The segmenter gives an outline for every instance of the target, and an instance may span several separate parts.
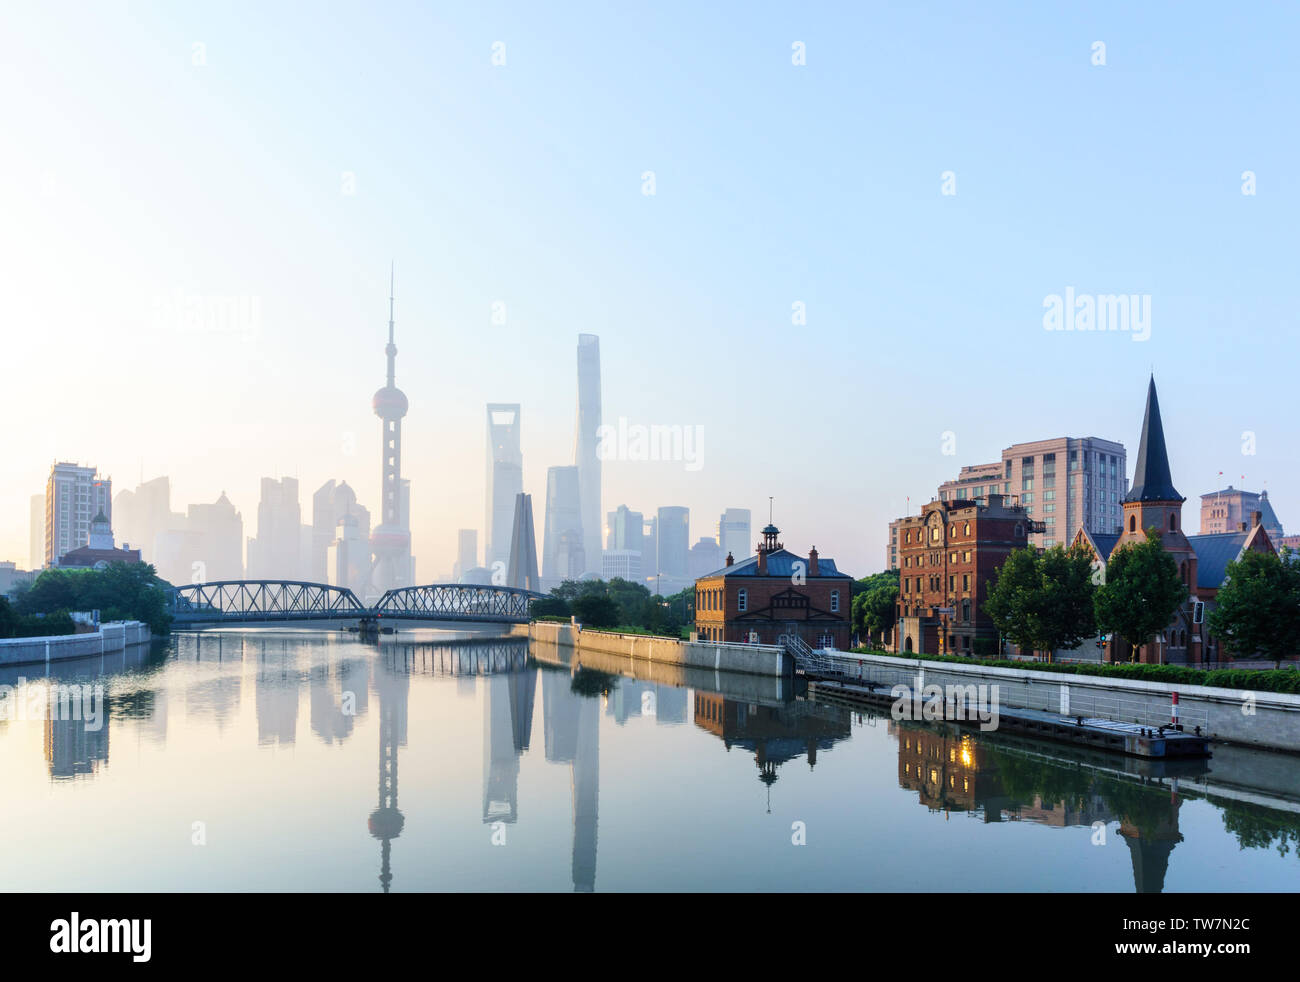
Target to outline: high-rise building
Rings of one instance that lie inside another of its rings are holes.
[[[364,525],[361,517],[353,513],[344,513],[338,518],[334,538],[326,549],[327,577],[321,581],[350,589],[360,597],[368,585],[370,569],[370,552],[367,537],[363,530],[363,526],[368,526],[369,516],[365,516]]]
[[[310,565],[307,575],[312,582],[336,582],[332,578],[334,566],[328,560],[329,549],[339,540],[341,520],[346,516],[355,520],[349,528],[359,535],[363,544],[369,543],[371,531],[371,517],[368,509],[358,503],[356,493],[345,481],[338,483],[331,478],[312,495],[312,524]],[[352,546],[354,553],[360,547]],[[355,561],[354,555],[349,561]]]
[[[507,585],[514,588],[540,591],[537,563],[537,555],[531,499],[531,495],[522,492],[517,494],[507,573]]]
[[[639,551],[616,549],[605,549],[602,556],[601,578],[608,581],[618,577],[633,583],[641,583],[641,555]]]
[[[732,555],[734,560],[738,562],[748,558],[752,553],[751,526],[751,514],[749,509],[727,508],[719,518],[717,540],[722,556]]]
[[[453,567],[452,576],[453,582],[460,582],[462,575],[468,571],[477,567],[477,529],[459,529],[457,535],[458,540],[457,559]]]
[[[36,571],[43,567],[45,560],[45,497],[43,493],[31,496],[29,519],[30,524],[29,557],[29,565],[31,570]]]
[[[980,500],[992,494],[1010,495],[1042,529],[1030,536],[1030,544],[1040,547],[1070,544],[1081,527],[1093,533],[1114,534],[1122,522],[1122,502],[1127,491],[1126,452],[1123,444],[1094,437],[1076,438],[1063,437],[1012,445],[1002,451],[1000,463],[963,467],[958,477],[939,486],[939,501]]]
[[[576,466],[559,466],[548,468],[542,568],[543,589],[550,591],[566,579],[576,579],[585,572],[587,565],[582,511],[580,504],[580,469]],[[581,564],[577,570],[571,568],[575,560]],[[564,566],[560,562],[562,550],[565,558]],[[561,540],[565,541],[565,549],[561,549]]]
[[[262,477],[256,537],[248,540],[247,562],[248,576],[253,579],[294,580],[303,578],[302,535],[298,480],[286,477],[279,480]]]
[[[484,565],[491,570],[497,562],[504,564],[508,560],[516,496],[522,491],[521,413],[519,404],[488,403],[487,408],[487,463]]]
[[[381,524],[371,532],[372,569],[369,590],[372,595],[378,595],[390,589],[411,585],[412,567],[409,521],[409,497],[404,509],[404,495],[409,495],[401,476],[401,422],[410,407],[407,398],[395,384],[394,295],[392,274],[390,270],[390,316],[388,324],[388,342],[385,348],[387,363],[386,385],[375,392],[371,406],[382,423],[381,486]]]
[[[671,593],[682,589],[689,579],[688,558],[690,545],[689,536],[689,509],[680,505],[658,508],[657,521],[657,550],[658,570],[646,570],[647,575],[658,573],[661,577],[661,592],[671,585]]]
[[[243,524],[241,515],[223,491],[215,502],[208,504],[201,503],[188,505],[187,523],[189,529],[197,538],[197,561],[202,565],[197,569],[191,568],[191,573],[203,576],[207,582],[243,579]]]
[[[575,463],[578,469],[583,541],[585,547],[587,571],[600,570],[602,500],[601,495],[601,463],[598,453],[598,432],[601,425],[601,393],[599,337],[591,334],[580,334],[578,339],[577,358],[578,392],[575,450]]]
[[[113,526],[119,538],[140,548],[145,561],[154,564],[161,576],[172,582],[160,561],[160,545],[167,551],[175,546],[175,537],[160,543],[160,538],[173,531],[184,531],[186,527],[185,514],[172,512],[170,502],[170,479],[164,475],[147,481],[143,481],[133,490],[125,489],[115,494],[112,517]],[[179,582],[190,582],[188,570]]]
[[[73,463],[57,462],[52,465],[45,492],[45,566],[56,565],[59,559],[71,550],[88,544],[92,525],[97,515],[101,513],[111,522],[112,517],[111,480],[101,479],[95,467],[83,467]]]
[[[632,511],[625,505],[620,505],[616,510],[608,513],[605,544],[605,549],[631,551],[641,554],[644,550],[644,532],[645,522],[642,513]]]
[[[656,516],[645,520],[642,542],[642,558],[641,567],[643,583],[652,589],[654,588],[656,575],[659,569],[658,562],[658,520]]]
[[[688,574],[692,580],[716,571],[723,566],[723,554],[717,541],[712,537],[701,537],[690,550],[688,558]]]
[[[1278,548],[1284,536],[1282,526],[1268,498],[1267,491],[1253,492],[1236,489],[1230,485],[1225,489],[1201,495],[1200,534],[1216,534],[1240,531],[1244,526],[1249,527],[1253,512],[1260,511],[1261,523],[1273,544]]]

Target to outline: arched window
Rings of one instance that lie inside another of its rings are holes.
[[[969,536],[970,534],[970,523],[966,522],[964,525],[964,533],[962,534]]]
[[[1136,515],[1131,515],[1129,525],[1129,532],[1131,533],[1136,531]]]

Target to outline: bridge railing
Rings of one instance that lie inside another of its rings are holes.
[[[542,595],[528,590],[499,586],[464,584],[436,584],[390,589],[371,606],[363,602],[347,587],[302,581],[235,580],[183,585],[171,590],[171,612],[178,623],[213,623],[243,621],[279,621],[366,618],[484,621],[522,623],[529,619],[529,603]]]

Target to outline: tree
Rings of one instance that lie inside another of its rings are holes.
[[[621,612],[617,603],[606,595],[594,593],[585,593],[572,602],[573,614],[582,625],[593,628],[614,627],[619,625]]]
[[[869,640],[878,639],[883,632],[893,626],[896,620],[899,588],[897,571],[868,578],[874,582],[863,592],[855,592],[852,603],[852,630],[858,635]],[[865,581],[856,581],[860,584]]]
[[[1300,564],[1292,562],[1289,548],[1281,555],[1252,551],[1229,563],[1226,569],[1227,581],[1217,594],[1215,607],[1208,616],[1209,629],[1213,634],[1231,647],[1234,656],[1255,654],[1273,661],[1278,669],[1283,657],[1296,651],[1300,632]]]
[[[134,619],[147,623],[154,634],[166,634],[170,628],[171,618],[167,604],[166,583],[157,577],[154,567],[150,564],[113,562],[101,570],[70,570],[51,568],[44,571],[18,602],[18,611],[23,614],[48,614],[58,611],[99,609],[102,621]]]
[[[1040,553],[1031,548],[1013,550],[997,573],[984,607],[1002,634],[1022,650],[1052,652],[1059,648],[1072,649],[1095,632],[1094,593],[1090,553],[1085,548],[1056,546]]]
[[[1095,606],[1097,626],[1103,632],[1115,634],[1125,639],[1131,646],[1130,660],[1134,660],[1138,648],[1168,626],[1176,610],[1188,599],[1188,588],[1181,579],[1175,559],[1162,548],[1160,532],[1148,527],[1145,541],[1127,543],[1112,554],[1105,568],[1105,583],[1096,592]]]

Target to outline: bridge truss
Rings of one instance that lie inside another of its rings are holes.
[[[400,620],[524,623],[529,619],[529,602],[543,595],[518,588],[464,584],[437,584],[393,589],[384,594],[373,607],[363,604],[350,589],[333,585],[299,581],[243,580],[183,585],[171,591],[171,612],[176,626],[248,622],[283,622],[325,620],[391,621]]]

